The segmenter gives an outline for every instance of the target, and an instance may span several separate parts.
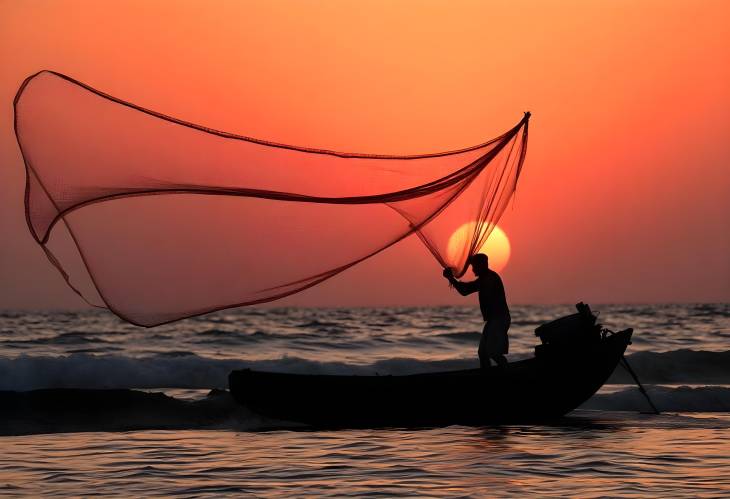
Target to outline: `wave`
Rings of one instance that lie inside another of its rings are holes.
[[[248,368],[259,370],[303,374],[356,374],[361,375],[384,374],[409,374],[421,372],[465,369],[478,367],[478,359],[451,359],[434,361],[404,358],[392,358],[365,365],[356,365],[339,362],[322,362],[294,357],[250,361],[213,359],[198,356],[189,352],[182,351],[137,358],[114,355],[73,354],[66,356],[21,356],[13,358],[0,358],[0,390],[10,390],[23,391],[46,388],[76,388],[99,389],[130,388],[189,388],[222,389],[227,387],[227,377],[231,370]]]
[[[241,431],[253,431],[302,428],[306,425],[263,417],[236,403],[226,390],[213,390],[203,399],[191,400],[175,398],[159,392],[151,393],[126,389],[101,390],[79,389],[45,389],[23,392],[0,392],[0,435],[23,435],[43,433],[94,431],[169,430],[213,429]],[[730,387],[688,387],[649,387],[649,393],[661,412],[730,412]],[[613,411],[626,411],[639,412],[648,410],[646,402],[635,387],[613,393],[596,395],[566,419],[571,422],[571,416],[585,417],[587,411]],[[667,421],[657,420],[657,425]]]
[[[709,351],[698,351],[686,349],[664,352],[640,351],[627,356],[629,362],[643,383],[670,384],[686,383],[697,384],[730,384],[730,351],[717,352]],[[621,384],[630,384],[634,382],[629,374],[622,368],[617,368],[608,383]]]
[[[177,399],[164,394],[128,390],[47,389],[24,392],[0,392],[0,435],[25,435],[29,434],[92,431],[126,431],[147,429],[168,430],[195,429],[231,429],[239,431],[248,431],[275,428],[293,428],[301,425],[264,418],[236,403],[228,392],[215,390],[202,399],[193,401]]]
[[[683,386],[677,387],[655,386],[647,386],[646,389],[652,401],[660,412],[730,412],[730,388],[719,386],[705,386],[697,387]],[[635,386],[613,393],[600,393],[595,395],[579,408],[583,409],[610,411],[649,411],[650,407],[647,401]]]
[[[441,360],[428,360],[408,358],[392,358],[365,365],[317,361],[295,357],[261,360],[225,360],[200,357],[188,351],[177,351],[146,357],[128,357],[121,355],[98,355],[79,353],[63,356],[20,356],[12,358],[0,358],[0,390],[15,390],[20,391],[47,388],[77,388],[100,389],[125,388],[176,388],[223,389],[227,387],[227,377],[231,370],[246,368],[304,374],[390,374],[397,375],[473,368],[479,366],[476,358],[456,358]],[[730,384],[730,351],[717,352],[677,350],[668,352],[638,352],[627,357],[643,383],[654,384]],[[619,366],[609,380],[609,384],[633,384],[633,379]]]

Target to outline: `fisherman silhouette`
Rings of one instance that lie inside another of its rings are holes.
[[[485,323],[479,345],[478,353],[482,369],[490,367],[490,359],[494,360],[499,368],[503,368],[508,364],[505,355],[508,351],[509,343],[507,333],[511,323],[511,316],[507,305],[504,287],[501,279],[497,273],[488,268],[488,258],[486,254],[480,253],[471,257],[469,262],[477,279],[469,282],[460,282],[454,276],[451,268],[446,268],[442,273],[453,287],[463,296],[478,292],[481,312]]]

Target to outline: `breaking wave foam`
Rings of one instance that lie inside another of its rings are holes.
[[[302,374],[409,374],[420,372],[466,369],[479,366],[477,359],[455,359],[435,361],[401,358],[393,358],[366,365],[356,365],[337,362],[321,362],[294,357],[285,357],[277,359],[249,361],[210,359],[192,354],[151,356],[139,358],[111,355],[72,354],[68,356],[49,357],[20,356],[15,358],[0,358],[0,390],[29,390],[45,388],[77,388],[100,389],[139,388],[227,388],[227,376],[232,370],[247,368],[260,370]]]
[[[703,386],[699,387],[681,386],[677,387],[655,386],[647,386],[647,391],[652,401],[660,412],[730,412],[730,388],[722,386]],[[610,411],[649,411],[650,407],[647,401],[635,386],[614,393],[596,394],[579,408],[584,409]]]
[[[391,374],[395,375],[474,368],[478,366],[477,359],[426,360],[409,358],[392,358],[365,365],[346,364],[341,362],[324,362],[292,357],[254,361],[210,359],[185,352],[136,358],[117,355],[74,354],[66,356],[21,356],[13,358],[0,358],[0,390],[14,390],[18,391],[48,388],[78,388],[101,389],[136,388],[190,388],[221,389],[227,387],[227,377],[231,370],[245,368],[303,374]],[[654,384],[730,384],[730,351],[717,352],[677,350],[668,352],[638,352],[627,357],[643,383]],[[632,378],[619,366],[608,383],[621,384],[633,384]]]
[[[642,351],[627,355],[630,365],[640,377],[641,381],[646,383],[669,384],[687,383],[694,384],[730,384],[730,351],[717,352],[713,351],[699,351],[686,349],[664,352]],[[614,373],[608,383],[629,384],[634,382],[624,369],[619,368]]]

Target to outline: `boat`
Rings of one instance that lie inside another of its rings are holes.
[[[543,422],[559,418],[575,409],[594,395],[607,380],[621,360],[634,332],[630,329],[614,333],[597,325],[589,308],[581,303],[578,314],[565,317],[539,327],[536,332],[543,342],[535,348],[535,357],[511,363],[501,369],[497,367],[406,375],[366,376],[295,374],[257,371],[249,369],[235,370],[228,375],[230,392],[237,402],[261,415],[279,420],[298,422],[320,428],[431,427],[437,426],[501,424]]]

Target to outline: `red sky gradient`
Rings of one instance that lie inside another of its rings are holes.
[[[452,149],[482,142],[507,130],[528,110],[533,112],[526,165],[515,200],[500,223],[511,242],[512,257],[503,274],[511,303],[730,301],[730,3],[722,1],[592,2],[39,2],[0,2],[0,235],[0,308],[61,308],[81,305],[29,236],[23,213],[24,170],[12,129],[12,99],[23,78],[44,68],[59,71],[118,97],[195,123],[269,140],[338,150],[406,154]],[[447,288],[434,259],[415,237],[316,288],[277,303],[309,305],[383,305],[468,303]]]

